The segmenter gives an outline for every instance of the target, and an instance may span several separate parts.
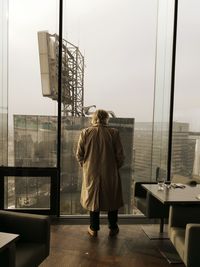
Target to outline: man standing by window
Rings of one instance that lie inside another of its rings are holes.
[[[122,190],[119,169],[123,164],[124,160],[124,154],[118,130],[108,126],[109,114],[104,110],[96,110],[92,118],[92,126],[85,129],[81,132],[79,139],[76,156],[81,167],[83,167],[83,175],[81,195],[81,203],[84,208],[90,211],[90,225],[88,228],[88,233],[92,236],[97,236],[98,230],[100,229],[99,224],[99,217],[100,211],[108,211],[108,217],[109,227],[110,231],[108,235],[113,236],[119,233],[119,228],[117,224],[118,214],[118,209],[123,206]]]

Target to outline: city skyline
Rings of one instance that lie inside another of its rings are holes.
[[[167,142],[168,138],[166,126],[166,132],[162,134],[162,140],[160,140],[160,126],[154,133],[154,143],[152,144],[152,123],[134,123],[134,120],[130,119],[113,118],[111,121],[111,127],[116,127],[119,129],[126,156],[125,164],[121,171],[122,178],[122,182],[124,190],[125,207],[123,212],[131,214],[134,208],[132,200],[133,181],[146,181],[147,178],[153,181],[155,180],[157,167],[159,167],[161,177],[166,177],[167,161]],[[41,116],[15,115],[14,139],[14,150],[10,150],[8,156],[16,167],[52,167],[56,166],[56,121],[54,116]],[[61,179],[61,208],[62,214],[78,214],[83,212],[79,203],[82,173],[75,158],[77,144],[81,128],[85,128],[89,122],[89,118],[81,118],[66,117],[62,130],[61,160],[62,164]],[[199,169],[197,165],[200,157],[200,133],[196,135],[189,133],[189,125],[185,123],[175,123],[174,128],[172,154],[172,181],[175,179],[187,181],[190,179],[199,179]],[[21,178],[8,177],[8,205],[13,208],[26,206],[35,207],[40,204],[42,209],[49,204],[49,178],[46,179],[21,177]]]

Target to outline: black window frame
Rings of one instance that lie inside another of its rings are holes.
[[[21,167],[0,167],[0,209],[4,210],[13,211],[24,212],[36,214],[40,214],[53,215],[59,216],[59,207],[58,203],[59,195],[58,175],[59,175],[57,168],[49,168]],[[5,177],[10,177],[8,176],[21,177],[40,177],[42,180],[42,177],[50,177],[50,208],[44,209],[39,209],[34,208],[34,209],[29,208],[27,209],[23,208],[23,209],[20,208],[8,209],[4,207],[4,200],[5,190],[4,185]]]

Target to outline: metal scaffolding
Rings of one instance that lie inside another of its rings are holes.
[[[62,54],[63,52],[62,63],[62,94],[63,112],[65,115],[78,117],[83,115],[84,89],[84,58],[79,50],[80,49],[69,42],[63,39]]]
[[[74,116],[76,117],[83,116],[84,96],[84,58],[80,51],[78,47],[67,41],[63,39],[62,48],[62,73],[61,77],[62,81],[62,111],[63,115],[68,116]],[[43,92],[43,96],[49,97],[54,100],[58,100],[58,64],[59,42],[59,37],[56,33],[52,35],[47,32],[43,31],[44,32],[38,32],[39,47],[41,72]]]

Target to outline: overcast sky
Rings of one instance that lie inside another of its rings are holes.
[[[110,109],[119,117],[134,117],[138,121],[151,121],[153,112],[154,69],[155,65],[156,33],[157,0],[70,0],[64,2],[64,38],[78,46],[85,57],[85,106],[95,104],[98,108]],[[50,0],[10,0],[9,21],[9,110],[15,114],[21,114],[56,115],[56,103],[49,99],[42,97],[37,38],[37,31],[47,30],[51,33],[58,32],[58,1]],[[175,105],[175,120],[190,121],[196,128],[200,127],[199,119],[200,115],[200,77],[199,73],[200,67],[200,24],[199,13],[200,2],[196,0],[179,0],[180,8],[177,47],[177,67]]]
[[[151,1],[113,0],[109,1],[89,0],[81,1],[79,0],[70,1],[66,7],[65,27],[64,31],[66,38],[79,45],[85,55],[86,66],[85,73],[85,101],[86,105],[95,104],[99,107],[114,111],[117,116],[134,117],[141,120],[152,120],[153,86],[154,78],[155,56],[156,25],[157,7],[157,1]]]

